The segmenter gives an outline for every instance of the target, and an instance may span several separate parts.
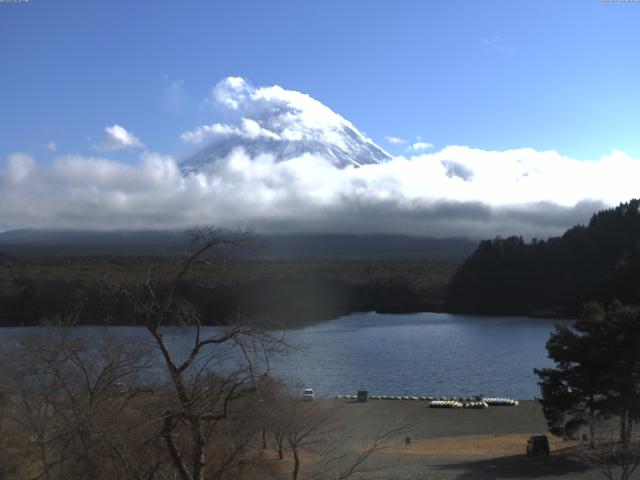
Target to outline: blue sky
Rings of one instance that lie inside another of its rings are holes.
[[[34,153],[40,163],[52,156],[42,146],[55,141],[58,153],[91,153],[91,145],[101,140],[106,125],[119,124],[134,132],[149,148],[181,158],[188,150],[179,138],[183,131],[215,119],[215,113],[201,106],[216,82],[230,75],[242,76],[256,85],[278,85],[310,94],[351,121],[379,144],[395,153],[399,149],[385,141],[385,136],[397,136],[414,142],[417,135],[439,148],[449,145],[465,145],[490,150],[523,147],[554,151],[579,159],[596,159],[616,148],[640,158],[640,53],[640,4],[602,2],[597,0],[561,1],[294,1],[164,2],[139,0],[102,2],[32,0],[22,3],[0,3],[0,106],[0,157],[19,150]],[[113,155],[128,158],[126,152]]]

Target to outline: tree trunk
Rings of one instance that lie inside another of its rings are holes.
[[[262,446],[263,450],[266,450],[267,448],[266,435],[266,430],[263,426],[262,431]]]
[[[594,399],[594,395],[592,393],[590,396],[590,400],[589,417],[590,415],[589,430],[590,444],[593,448],[594,445],[595,435],[595,414],[593,406],[595,401]]]
[[[162,436],[164,437],[166,446],[169,451],[173,464],[180,476],[181,480],[193,480],[174,441],[172,434],[173,427],[171,416],[165,416],[162,432]]]
[[[622,410],[620,417],[620,442],[625,449],[629,444],[629,435],[627,418],[627,414],[626,410]]]
[[[206,463],[206,455],[205,453],[206,441],[201,432],[200,427],[200,422],[195,418],[192,422],[192,434],[194,447],[193,454],[193,480],[204,480],[205,476],[204,467]]]
[[[296,447],[294,447],[293,449],[292,447],[294,458],[294,468],[292,478],[292,480],[297,480],[299,471],[300,461]]]
[[[284,458],[283,453],[284,437],[281,433],[276,430],[273,434],[278,450],[278,457],[281,461]]]

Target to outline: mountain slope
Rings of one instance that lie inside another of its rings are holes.
[[[265,154],[273,155],[276,161],[284,161],[307,154],[318,155],[339,168],[385,162],[391,159],[390,155],[360,131],[350,122],[320,102],[305,94],[276,87],[253,88],[245,79],[229,77],[218,84],[214,90],[214,96],[218,107],[224,109],[229,119],[229,123],[215,123],[211,125],[202,125],[182,135],[183,140],[202,145],[195,153],[182,162],[183,172],[188,173],[203,170],[216,161],[229,155],[235,150],[240,149],[252,157]]]
[[[295,140],[260,138],[256,139],[249,139],[237,136],[216,141],[194,154],[180,164],[184,173],[189,173],[202,170],[220,158],[225,158],[237,149],[243,149],[246,154],[252,157],[264,154],[270,154],[279,161],[283,161],[309,154],[321,156],[340,168],[344,168],[350,165],[358,166],[386,161],[391,158],[386,152],[372,142],[358,138],[357,132],[349,129],[344,131],[345,138],[349,140],[345,147],[319,140]]]

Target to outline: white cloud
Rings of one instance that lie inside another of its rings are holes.
[[[173,158],[145,152],[135,166],[100,157],[60,156],[49,165],[38,164],[28,155],[12,154],[0,174],[0,228],[35,227],[63,227],[109,229],[123,228],[176,228],[209,222],[224,226],[249,225],[260,231],[383,232],[438,236],[468,235],[481,238],[497,235],[519,234],[541,237],[558,234],[575,223],[587,221],[596,209],[628,200],[637,194],[637,180],[640,176],[640,162],[617,150],[595,161],[577,161],[552,151],[542,152],[531,149],[488,151],[461,146],[451,146],[439,151],[410,158],[398,157],[386,163],[338,169],[326,159],[308,154],[285,161],[278,161],[268,154],[250,158],[241,149],[211,165],[208,172],[183,176]]]
[[[57,151],[57,146],[55,142],[50,142],[46,144],[45,147],[49,152],[53,152]]]
[[[261,137],[265,138],[278,139],[283,137],[267,129],[261,127],[259,123],[254,120],[247,118],[242,118],[239,126],[217,123],[210,125],[202,125],[191,131],[184,132],[181,136],[181,139],[186,142],[198,144],[215,137],[221,137],[236,136],[248,139],[256,139]]]
[[[418,141],[407,147],[406,151],[410,153],[417,153],[426,151],[432,148],[433,148],[433,144],[428,142],[420,141]]]
[[[35,167],[35,163],[33,157],[24,153],[17,152],[8,156],[5,174],[6,181],[11,185],[18,185],[27,179],[33,171]]]
[[[105,139],[102,144],[94,146],[95,149],[99,151],[114,151],[126,149],[133,149],[144,148],[144,144],[133,134],[120,125],[115,124],[105,128]]]
[[[239,108],[240,104],[244,102],[250,95],[252,88],[246,80],[240,77],[227,77],[227,78],[218,83],[212,90],[212,98],[216,101],[231,109],[235,110]]]
[[[401,144],[405,144],[408,142],[407,141],[399,137],[393,136],[385,136],[385,139],[390,143],[396,145]]]

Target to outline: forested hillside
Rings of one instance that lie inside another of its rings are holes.
[[[393,261],[370,260],[310,261],[230,261],[223,269],[218,263],[198,265],[180,286],[181,294],[198,308],[207,323],[224,323],[239,313],[291,324],[334,318],[354,311],[411,312],[441,310],[444,306],[446,286],[458,264],[454,262],[423,260]],[[181,258],[165,256],[149,257],[120,256],[32,257],[5,255],[0,254],[0,326],[34,324],[49,316],[66,312],[77,304],[80,296],[82,307],[78,319],[79,323],[89,324],[102,323],[106,314],[112,323],[131,324],[131,313],[109,296],[114,287],[131,285],[144,279],[149,269],[162,279],[179,267]]]
[[[615,299],[630,303],[637,303],[640,291],[640,200],[635,199],[616,207],[595,213],[587,226],[576,226],[566,231],[562,237],[525,243],[521,237],[498,238],[481,242],[477,249],[459,268],[448,287],[447,299],[449,311],[494,314],[524,314],[574,316],[579,312],[584,302],[594,300],[607,303]]]

